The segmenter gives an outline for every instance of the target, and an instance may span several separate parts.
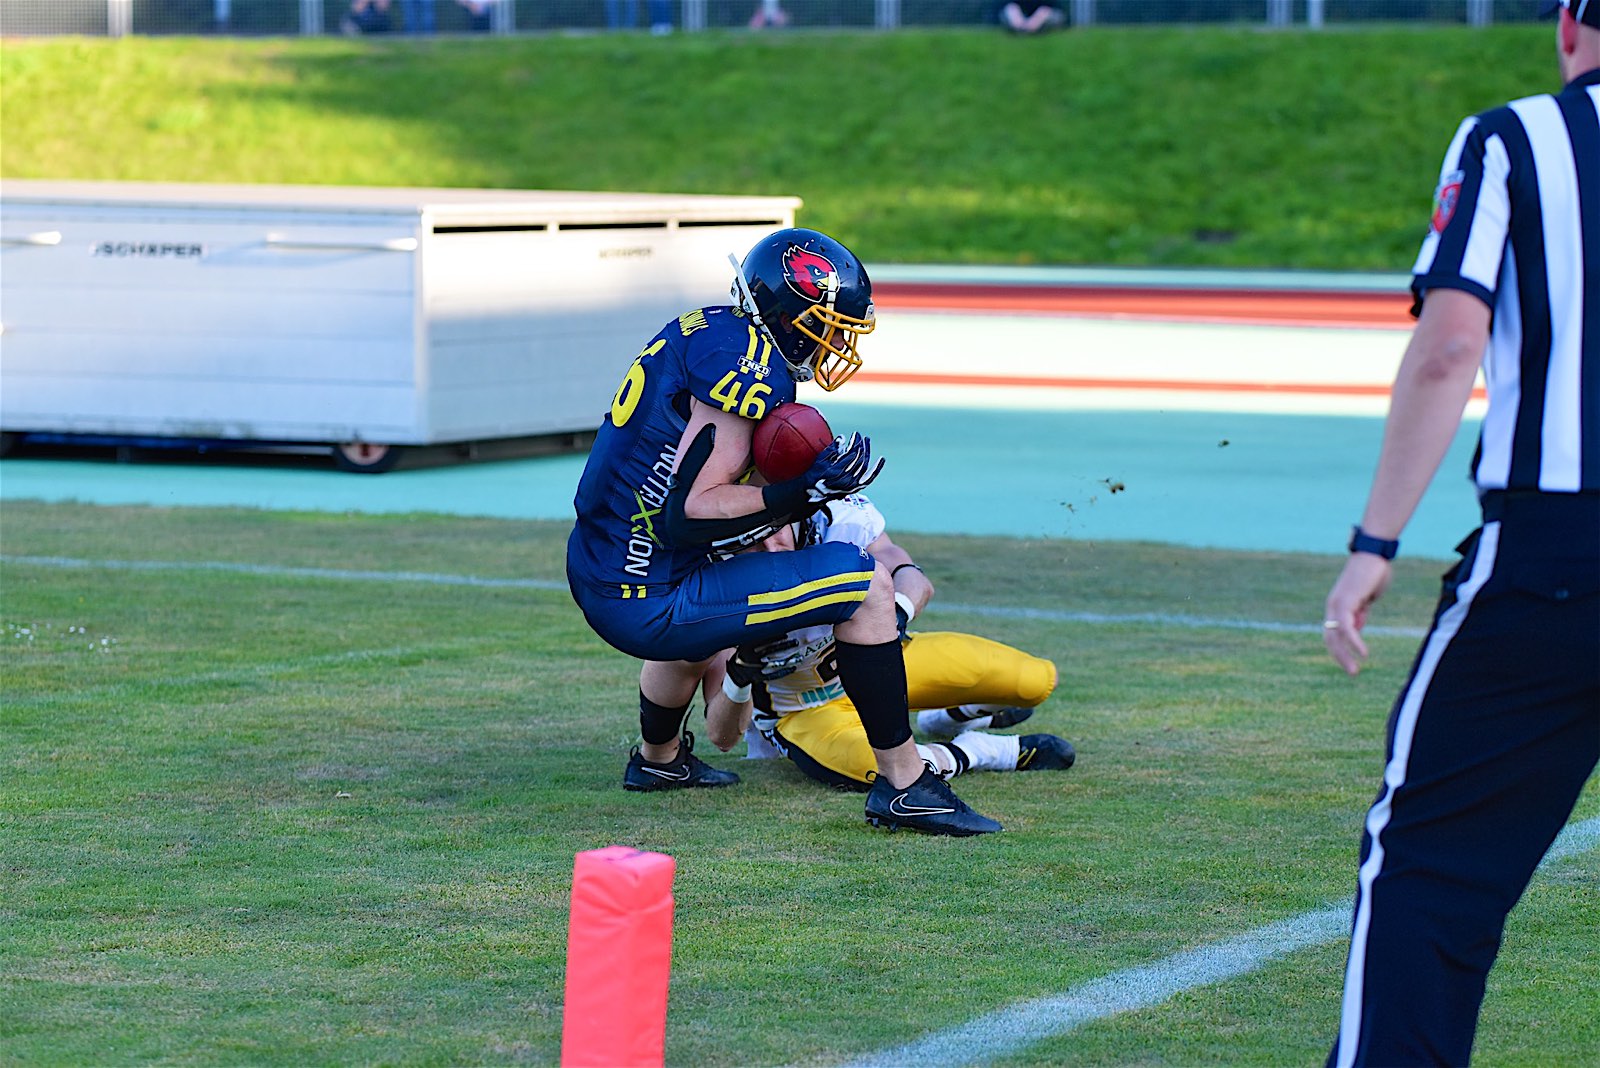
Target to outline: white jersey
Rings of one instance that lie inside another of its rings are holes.
[[[832,625],[821,625],[799,629],[790,633],[787,638],[800,642],[800,649],[786,654],[783,658],[799,657],[799,662],[790,673],[764,684],[769,700],[757,703],[754,719],[757,727],[769,726],[777,716],[820,706],[843,695],[844,691],[838,679]],[[864,549],[884,533],[887,521],[866,495],[854,494],[832,502],[805,522],[800,541],[806,545],[843,541]],[[774,715],[763,716],[763,710]]]

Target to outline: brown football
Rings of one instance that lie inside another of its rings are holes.
[[[752,447],[753,460],[759,473],[770,483],[782,482],[802,475],[835,436],[820,410],[803,403],[791,402],[775,408],[759,421],[754,432]]]

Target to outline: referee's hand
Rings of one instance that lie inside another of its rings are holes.
[[[1351,676],[1357,675],[1369,654],[1360,632],[1366,623],[1368,609],[1384,594],[1393,575],[1390,562],[1374,554],[1358,552],[1351,554],[1329,593],[1325,605],[1323,632],[1324,643],[1333,659]]]

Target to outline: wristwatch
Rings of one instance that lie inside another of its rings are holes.
[[[1381,539],[1367,533],[1357,524],[1353,529],[1348,548],[1351,553],[1361,552],[1376,555],[1386,560],[1393,560],[1398,552],[1400,543],[1398,539]]]

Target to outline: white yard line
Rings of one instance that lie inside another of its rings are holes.
[[[1338,902],[1149,964],[1127,969],[1078,985],[1061,994],[1022,1002],[904,1045],[877,1052],[850,1064],[854,1066],[952,1066],[984,1063],[1018,1052],[1043,1040],[1068,1033],[1080,1025],[1159,1004],[1180,993],[1254,972],[1270,961],[1300,949],[1347,937],[1352,905]],[[1600,816],[1569,825],[1552,846],[1540,869],[1600,845]]]
[[[0,564],[14,564],[63,569],[99,569],[119,571],[207,571],[265,576],[327,579],[354,581],[420,583],[436,585],[566,591],[566,582],[551,580],[500,578],[421,572],[397,572],[277,566],[226,562],[203,562],[116,560],[93,560],[65,557],[0,555]]]
[[[118,560],[96,560],[50,556],[0,555],[0,564],[66,569],[96,569],[140,572],[163,571],[203,571],[265,576],[376,582],[417,583],[450,586],[566,591],[567,583],[553,580],[504,578],[424,572],[400,572],[277,566],[244,563]],[[1161,613],[1110,614],[1047,609],[1015,608],[937,602],[929,609],[936,614],[965,614],[993,618],[1026,619],[1102,625],[1150,625],[1202,629],[1227,629],[1289,633],[1321,634],[1321,625],[1252,620],[1224,619]],[[1421,637],[1425,632],[1422,628],[1369,626],[1364,633],[1379,636]]]
[[[1076,611],[988,606],[935,602],[928,609],[933,612],[961,613],[994,618],[1026,619],[1097,624],[1149,624],[1200,629],[1230,629],[1293,633],[1322,634],[1322,625],[1234,619],[1223,619],[1164,613],[1138,613],[1117,615]],[[1427,632],[1423,627],[1367,626],[1362,632],[1367,635],[1420,638]]]

